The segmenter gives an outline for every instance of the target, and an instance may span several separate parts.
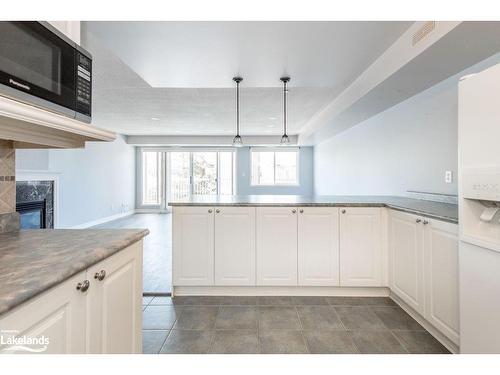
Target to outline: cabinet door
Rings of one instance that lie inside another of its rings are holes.
[[[340,209],[340,286],[382,286],[382,235],[381,212],[381,208],[374,208],[349,207]]]
[[[10,336],[20,337],[24,335],[41,340],[44,336],[48,341],[46,347],[43,342],[39,345],[0,345],[0,353],[32,353],[69,354],[80,354],[85,353],[86,329],[85,321],[86,315],[86,292],[82,292],[76,289],[77,284],[84,281],[86,276],[85,270],[59,285],[17,308],[0,319],[0,337],[5,344]]]
[[[416,216],[395,211],[391,211],[390,218],[390,284],[391,290],[410,306],[417,311],[422,314],[424,313],[424,296],[423,273],[423,228],[422,219]]]
[[[215,218],[215,285],[225,285],[242,286],[255,285],[255,207],[221,207],[216,209]]]
[[[49,21],[50,24],[76,43],[80,45],[81,34],[81,30],[80,21]]]
[[[259,207],[257,210],[257,228],[256,232],[257,246],[257,285],[279,285],[283,286],[288,285],[297,285],[297,209],[286,207]]]
[[[210,207],[174,207],[173,216],[173,286],[197,286],[214,285],[214,208]]]
[[[424,269],[425,291],[425,316],[427,320],[458,345],[459,343],[459,310],[458,297],[459,293],[458,286],[458,225],[435,220],[427,219],[428,224],[424,228]]]
[[[92,353],[142,353],[142,345],[141,327],[142,321],[142,240],[98,263],[87,270],[87,277],[92,283],[88,293],[87,320],[88,333],[87,352]]]
[[[339,229],[338,208],[316,207],[306,207],[299,210],[298,221],[298,284],[306,286],[339,286]]]

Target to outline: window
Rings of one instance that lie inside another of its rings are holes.
[[[170,199],[175,201],[186,198],[192,195],[229,195],[234,194],[234,151],[224,151],[200,150],[198,151],[180,151],[170,152]]]
[[[252,171],[251,181],[252,185],[298,185],[298,150],[293,149],[292,149],[278,151],[274,150],[251,150],[251,173]]]
[[[159,205],[161,202],[161,152],[142,152],[142,172],[143,178],[142,193],[142,204],[147,205]]]
[[[219,174],[218,179],[219,185],[219,189],[218,193],[221,195],[230,195],[234,194],[234,183],[233,179],[234,171],[234,153],[231,151],[224,151],[219,153],[219,169],[218,167]]]

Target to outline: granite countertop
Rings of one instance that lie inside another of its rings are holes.
[[[437,202],[419,199],[395,196],[311,196],[289,195],[249,195],[241,196],[237,195],[217,196],[212,196],[198,196],[168,203],[172,206],[274,206],[331,207],[359,206],[364,207],[387,207],[398,210],[454,223],[458,223],[458,204]]]
[[[150,232],[146,229],[84,229],[80,230],[62,229],[45,229],[41,230],[27,230],[4,233],[0,234],[0,315],[56,285],[68,279],[83,270],[140,240]]]

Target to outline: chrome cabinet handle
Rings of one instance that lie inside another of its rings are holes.
[[[89,289],[90,285],[90,284],[89,280],[84,280],[83,282],[79,282],[76,287],[76,289],[83,293],[87,291]]]
[[[302,209],[300,209],[299,212],[302,213],[305,211]]]
[[[95,279],[99,281],[105,280],[104,279],[106,276],[106,271],[104,270],[99,271],[101,272],[96,272],[94,276]]]
[[[220,213],[220,209],[216,209],[215,213],[216,211],[216,213]]]
[[[296,209],[292,209],[291,211],[294,215],[296,213]]]
[[[425,220],[423,222],[424,226],[425,225],[429,224],[429,221]]]
[[[212,209],[208,209],[208,213],[212,213],[214,211]]]
[[[343,208],[341,211],[342,214],[345,214],[346,212],[345,208],[344,210]]]
[[[416,223],[420,223],[422,220],[419,218],[417,218],[416,221]]]

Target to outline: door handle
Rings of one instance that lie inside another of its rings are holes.
[[[94,280],[95,279],[99,281],[103,281],[106,276],[106,271],[104,270],[99,271],[101,272],[96,272],[94,276]]]
[[[76,289],[83,293],[87,291],[89,289],[90,285],[90,284],[89,280],[84,280],[83,282],[79,282],[76,287]]]

